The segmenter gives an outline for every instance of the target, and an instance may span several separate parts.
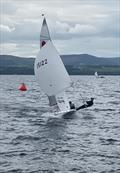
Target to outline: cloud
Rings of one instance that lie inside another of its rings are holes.
[[[119,43],[119,38],[115,39],[117,38],[101,38],[96,36],[92,39],[88,37],[85,38],[83,37],[79,39],[80,38],[76,38],[69,40],[69,43],[68,42],[67,40],[64,40],[64,42],[60,40],[58,40],[54,41],[54,45],[55,43],[57,50],[58,48],[59,53],[64,54],[83,54],[81,53],[95,55],[101,57],[115,57],[120,56],[119,46],[118,41]],[[66,45],[69,44],[69,45],[69,47]],[[69,48],[70,46],[71,48],[70,50]],[[113,50],[114,48],[114,52]]]
[[[14,55],[13,53],[16,49],[17,48],[16,45],[17,47],[16,43],[1,43],[0,48],[2,50],[1,54],[8,54],[9,51],[9,54],[13,54]]]
[[[86,25],[88,24],[84,25],[76,24],[75,27],[71,28],[70,27],[69,33],[72,34],[77,34],[75,33],[82,35],[87,35],[85,34],[90,35],[92,34],[92,35],[96,33],[97,31],[97,30],[94,26],[90,25]]]
[[[3,54],[8,54],[8,51],[10,55],[14,55],[24,57],[35,57],[37,55],[39,47],[39,45],[40,44],[36,43],[32,42],[34,43],[26,43],[28,44],[24,43],[23,44],[19,43],[15,44],[17,43],[2,43],[0,49],[1,47],[2,53]]]
[[[39,48],[39,35],[42,22],[41,14],[44,13],[46,14],[48,24],[51,36],[55,43],[57,47],[62,53],[69,54],[69,52],[79,53],[79,51],[82,52],[86,50],[86,53],[91,53],[95,54],[99,56],[109,55],[118,55],[118,41],[120,36],[119,32],[120,28],[119,23],[119,0],[103,1],[88,0],[84,1],[72,0],[70,1],[66,0],[54,1],[42,0],[38,1],[32,0],[16,0],[18,1],[10,0],[1,0],[1,23],[0,27],[1,37],[1,45],[5,44],[4,45],[4,50],[6,49],[7,54],[11,53],[13,48],[13,54],[16,53],[21,54],[21,49],[23,54],[30,56],[30,52],[27,48],[27,45],[33,47],[35,51],[32,48],[32,54],[36,52],[36,47]],[[0,52],[2,53],[3,49],[1,48]],[[10,44],[11,50],[8,47]],[[23,49],[23,44],[26,49]],[[108,45],[107,49],[105,44]],[[92,48],[91,45],[95,45]],[[16,45],[16,47],[12,45]]]
[[[0,28],[0,32],[11,32],[16,28],[10,28],[9,26],[3,25],[1,23]]]

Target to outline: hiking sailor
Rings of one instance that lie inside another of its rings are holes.
[[[81,106],[75,109],[78,110],[83,109],[91,106],[95,103],[93,103],[94,98],[90,98],[92,99],[88,101],[86,101],[86,103]]]
[[[73,101],[69,101],[70,109],[75,109],[75,105],[71,102]]]

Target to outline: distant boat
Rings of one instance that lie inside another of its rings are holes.
[[[98,72],[95,72],[95,77],[98,78],[104,78],[104,76],[102,76],[98,75]]]
[[[65,93],[65,89],[69,87],[70,87],[72,82],[68,73],[66,70],[64,65],[61,59],[59,54],[53,44],[51,40],[51,39],[46,21],[46,18],[44,17],[40,35],[40,50],[35,60],[34,69],[36,78],[41,88],[46,94],[48,98],[49,102],[49,105],[52,106],[56,113],[57,111],[58,115],[59,113],[64,114],[72,113],[76,111],[76,109],[70,109],[70,105],[67,97]]]

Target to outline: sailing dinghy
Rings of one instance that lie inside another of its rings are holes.
[[[49,105],[55,109],[54,115],[55,114],[64,114],[73,113],[77,110],[75,109],[70,109],[70,107],[69,102],[65,93],[66,88],[70,87],[72,82],[68,73],[66,70],[64,65],[61,59],[59,54],[53,44],[50,36],[48,27],[46,22],[46,18],[44,17],[41,30],[40,37],[40,50],[35,60],[34,69],[35,74],[37,82],[39,83],[40,87],[48,97],[49,103]]]
[[[95,72],[95,77],[98,78],[104,78],[104,76],[101,76],[97,74],[99,73]]]

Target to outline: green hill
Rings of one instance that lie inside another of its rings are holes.
[[[95,72],[96,70],[99,74],[106,75],[120,75],[120,58],[105,58],[101,57],[101,58],[86,54],[81,54],[79,55],[62,55],[61,57],[65,65],[67,70],[70,75],[93,75]],[[29,75],[33,75],[34,73],[34,68],[33,70],[34,62],[35,58],[25,58],[9,55],[0,55],[0,74],[16,74]]]

